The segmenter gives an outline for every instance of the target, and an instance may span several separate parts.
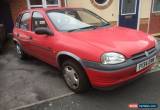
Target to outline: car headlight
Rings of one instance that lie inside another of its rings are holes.
[[[155,47],[158,51],[159,49],[159,47],[158,42],[159,41],[155,40]]]
[[[121,63],[125,61],[125,57],[121,54],[112,52],[110,53],[106,53],[102,55],[101,60],[102,64],[117,64]]]
[[[155,47],[158,47],[158,42],[155,37],[154,37],[150,35],[148,36],[149,38],[150,39],[155,41]]]

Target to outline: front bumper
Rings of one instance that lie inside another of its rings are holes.
[[[144,74],[150,70],[154,64],[151,65],[145,68],[138,72],[136,72],[136,68],[137,64],[142,62],[153,57],[159,53],[157,51],[152,54],[148,56],[144,57],[146,58],[139,59],[135,61],[134,61],[131,59],[129,59],[125,62],[121,64],[113,65],[103,65],[99,63],[91,62],[87,61],[83,61],[84,66],[91,84],[93,87],[100,88],[109,88],[115,86],[120,85],[129,81],[135,79]]]
[[[136,68],[135,66],[129,67],[122,70],[109,72],[99,71],[88,68],[86,70],[90,81],[92,86],[98,88],[102,88],[109,87],[107,88],[114,86],[120,85],[124,83],[134,79],[137,78],[137,77],[142,75],[149,71],[151,69],[152,65],[144,69],[139,72],[136,72],[135,68]]]

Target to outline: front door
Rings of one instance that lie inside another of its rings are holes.
[[[119,13],[119,26],[127,27],[130,28],[137,29],[138,25],[138,21],[139,9],[139,1],[141,0],[120,0],[119,9],[120,10]]]
[[[152,34],[160,33],[160,0],[152,0],[152,8],[151,9],[150,20],[149,33]]]
[[[54,60],[52,59],[54,59],[53,50],[52,51],[53,47],[54,41],[52,36],[44,35],[39,35],[35,33],[35,29],[41,27],[45,28],[49,28],[45,19],[41,13],[39,12],[33,12],[32,17],[32,24],[31,28],[32,26],[31,31],[33,32],[30,32],[30,37],[32,38],[32,42],[30,43],[31,49],[30,47],[30,51],[32,51],[34,57],[35,56],[37,58],[38,58],[46,62],[46,63],[53,64],[54,64]]]

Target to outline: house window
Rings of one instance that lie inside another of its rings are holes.
[[[107,2],[109,0],[96,0],[94,1],[98,4],[103,4]]]
[[[37,8],[44,7],[45,8],[49,6],[60,6],[60,0],[27,0],[28,7],[29,9],[32,8]]]
[[[47,5],[53,5],[58,4],[58,0],[46,0]]]
[[[42,5],[42,0],[30,0],[30,4],[33,5]]]
[[[29,8],[34,8],[43,7],[43,0],[27,0],[28,4],[28,8],[31,9]]]
[[[153,13],[160,12],[160,0],[153,0]]]
[[[113,0],[91,0],[91,2],[95,7],[99,9],[103,9],[107,8],[112,4]]]

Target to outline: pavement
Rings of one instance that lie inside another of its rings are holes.
[[[27,107],[19,109],[21,110],[138,110],[136,109],[132,109],[128,108],[128,105],[131,104],[155,104],[159,104],[159,108],[155,109],[140,109],[143,110],[160,110],[160,86],[159,88],[160,81],[159,76],[160,78],[160,72],[155,72],[157,73],[148,74],[144,77],[137,80],[127,85],[120,88],[118,88],[112,91],[104,91],[92,90],[89,92],[81,95],[75,94],[59,98],[51,101],[47,101],[42,103],[37,104]]]
[[[111,91],[101,91],[93,89],[87,93],[79,95],[72,92],[68,89],[59,73],[61,73],[57,69],[46,64],[40,61],[33,58],[28,59],[24,61],[18,59],[15,51],[14,47],[12,46],[6,47],[4,53],[0,55],[0,110],[129,110],[128,104],[137,103],[151,103],[160,104],[160,86],[159,88],[160,81],[159,79],[160,75],[159,71],[148,73],[143,77],[129,84]]]
[[[53,67],[52,67],[40,61],[33,58],[28,59],[24,61],[21,60],[17,58],[15,49],[12,47],[6,47],[3,54],[0,55],[0,110],[9,110],[9,109],[25,105],[44,100],[49,98],[61,96],[65,94],[69,94],[72,93],[66,86],[62,78],[59,73],[60,72]]]
[[[153,72],[160,71],[160,53],[157,58],[156,64],[154,66],[150,72]],[[160,52],[160,35],[159,37],[155,37],[158,43],[158,46]]]

